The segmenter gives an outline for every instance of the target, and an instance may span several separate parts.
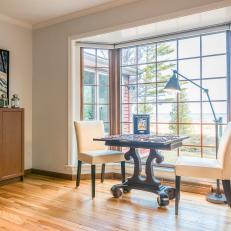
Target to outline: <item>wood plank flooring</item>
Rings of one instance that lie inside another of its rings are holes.
[[[115,180],[107,180],[102,184],[97,179],[96,190],[96,197],[93,201],[91,198],[90,180],[82,180],[79,188],[75,190],[75,182],[47,177],[32,174],[24,178],[24,182],[19,182],[6,185],[0,187],[0,230],[11,230],[15,231],[28,230],[32,231],[47,230],[65,230],[63,231],[76,230],[93,231],[98,230],[103,231],[138,230],[147,231],[151,230],[166,231],[200,231],[204,230],[213,231],[227,231],[231,230],[231,209],[224,205],[216,205],[206,202],[205,197],[201,195],[186,193],[181,193],[181,198],[179,212],[179,216],[175,218],[174,211],[174,202],[173,200],[167,208],[158,208],[155,195],[150,193],[133,190],[130,194],[124,194],[122,198],[116,199],[112,198],[110,191],[111,186],[119,181]]]

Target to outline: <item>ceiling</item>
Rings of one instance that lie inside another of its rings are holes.
[[[154,23],[121,30],[115,31],[108,33],[98,35],[85,38],[79,39],[80,42],[90,42],[97,43],[116,44],[150,37],[154,37],[160,35],[188,30],[198,28],[214,25],[222,24],[227,22],[231,22],[231,7],[225,7],[218,9],[209,11],[176,18],[159,22]]]
[[[18,20],[24,23],[31,25],[35,25],[44,22],[60,17],[93,8],[101,6],[107,4],[122,2],[129,2],[125,0],[0,0],[0,15],[3,16],[9,17],[13,19]]]

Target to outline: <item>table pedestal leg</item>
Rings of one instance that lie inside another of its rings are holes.
[[[114,185],[111,189],[113,196],[116,198],[120,197],[122,194],[121,188],[124,192],[128,192],[132,189],[136,189],[151,192],[157,194],[158,194],[158,200],[159,205],[167,205],[169,200],[170,198],[170,200],[175,198],[175,189],[171,187],[161,185],[159,180],[155,178],[153,170],[153,166],[152,164],[155,159],[156,163],[160,163],[165,159],[154,149],[150,149],[150,152],[146,162],[145,171],[146,177],[141,176],[142,169],[142,165],[140,157],[137,149],[133,147],[131,147],[129,151],[125,154],[125,158],[126,160],[130,160],[132,158],[134,162],[134,169],[133,174],[131,177],[127,178],[125,182],[121,184]]]

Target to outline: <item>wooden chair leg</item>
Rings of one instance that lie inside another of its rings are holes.
[[[78,160],[77,173],[76,182],[76,186],[77,188],[80,184],[81,172],[82,161]]]
[[[178,215],[178,211],[180,196],[180,184],[181,178],[180,176],[176,176],[175,181],[176,192],[175,199],[175,215]]]
[[[91,174],[92,188],[92,199],[94,199],[95,195],[95,165],[91,165]]]
[[[101,183],[105,182],[104,181],[105,171],[105,163],[102,164],[101,173]]]
[[[227,203],[231,208],[231,181],[229,180],[222,180],[223,187],[227,202]]]
[[[125,171],[125,161],[121,161],[121,171],[122,179],[122,183],[126,182],[125,181],[126,176],[124,175],[126,174]]]

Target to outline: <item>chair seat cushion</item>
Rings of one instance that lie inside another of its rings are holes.
[[[176,170],[176,175],[179,176],[184,176],[200,178],[217,179],[222,179],[222,167],[220,163],[215,159],[204,158],[194,157],[188,157],[182,156],[177,159],[175,168]]]
[[[121,151],[109,150],[97,150],[93,151],[87,151],[78,154],[78,159],[81,161],[91,164],[109,163],[124,161],[124,153],[120,152]]]

